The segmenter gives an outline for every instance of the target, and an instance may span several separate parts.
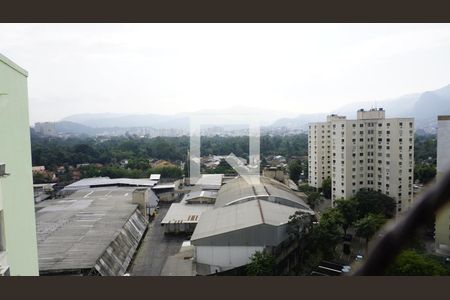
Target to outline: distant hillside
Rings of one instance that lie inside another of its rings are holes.
[[[227,109],[219,110],[207,109],[190,113],[182,113],[171,115],[149,114],[113,114],[109,113],[103,114],[79,114],[70,116],[63,119],[61,121],[75,122],[87,126],[95,128],[103,128],[118,127],[122,128],[141,127],[151,127],[157,129],[188,129],[190,122],[190,117],[197,116],[203,117],[206,116],[210,117],[216,122],[223,122],[223,124],[229,124],[230,119],[235,124],[243,120],[242,115],[244,115],[244,124],[246,120],[245,115],[256,116],[260,117],[261,125],[269,125],[279,118],[286,116],[293,116],[293,114],[288,112],[280,112],[256,108],[242,107],[232,107]]]
[[[415,118],[416,129],[420,129],[429,132],[435,132],[436,128],[437,116],[444,114],[450,114],[450,84],[442,88],[432,91],[428,91],[421,93],[402,96],[398,98],[374,102],[358,102],[347,105],[327,114],[306,114],[300,115],[294,118],[284,118],[276,121],[270,126],[275,127],[283,127],[299,129],[306,129],[309,122],[316,122],[325,121],[327,115],[331,113],[336,113],[340,115],[344,115],[351,119],[356,118],[356,111],[361,108],[369,109],[375,106],[385,108],[387,117],[411,117]]]
[[[93,135],[97,134],[97,130],[93,128],[80,124],[74,122],[64,121],[60,121],[62,122],[57,122],[56,121],[55,126],[57,133],[62,134],[68,134],[79,135],[84,134],[89,135]]]
[[[142,127],[165,128],[181,128],[186,127],[188,123],[188,117],[171,116],[152,114],[144,114],[140,115],[136,114],[131,115],[121,114],[79,114],[64,118],[62,121],[70,121],[96,128],[121,127]]]

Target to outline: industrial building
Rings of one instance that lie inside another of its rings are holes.
[[[219,190],[221,187],[223,183],[224,178],[224,174],[202,174],[200,178],[195,182],[195,186],[200,189],[205,190]]]
[[[9,59],[0,54],[0,169],[0,276],[9,275],[16,275],[33,276],[38,275],[38,265],[33,193],[30,135],[29,125],[28,100],[27,81],[28,73]]]
[[[160,183],[160,174],[151,174],[150,178],[140,178],[136,179],[130,178],[116,178],[112,179],[108,177],[101,177],[85,178],[66,186],[60,193],[62,195],[70,194],[71,192],[87,188],[104,187],[144,187],[151,188],[161,202],[171,202],[178,198],[179,194],[177,190],[180,184],[180,180],[169,183]]]
[[[189,187],[189,191],[185,194],[179,203],[172,203],[165,217],[161,222],[161,225],[165,227],[165,233],[192,233],[200,219],[200,217],[204,212],[213,208],[219,190],[223,183],[224,174],[202,174],[197,183],[193,186]]]
[[[390,196],[397,201],[397,212],[401,213],[406,210],[412,205],[413,193],[414,147],[414,118],[385,118],[385,111],[381,108],[366,111],[362,109],[358,111],[356,120],[348,120],[345,116],[329,115],[326,122],[315,123],[309,124],[308,139],[308,181],[311,186],[321,188],[324,180],[330,177],[332,184],[332,204],[335,200],[351,198],[362,188],[378,191]]]
[[[165,233],[192,233],[195,229],[196,226],[199,221],[200,217],[204,212],[213,208],[215,200],[217,196],[217,192],[213,191],[197,190],[186,193],[180,203],[172,203],[167,213],[161,222],[161,225],[165,227]]]
[[[41,202],[36,205],[36,213],[39,260],[39,271],[41,275],[90,275],[119,276],[125,273],[144,233],[148,224],[146,213],[152,201],[148,189],[128,187],[97,187],[77,190],[63,199],[54,199]]]
[[[205,275],[230,270],[248,264],[252,255],[257,251],[271,251],[288,239],[287,224],[290,216],[299,211],[303,212],[312,216],[314,213],[303,200],[285,185],[275,180],[265,177],[260,177],[259,183],[250,183],[243,178],[239,177],[222,186],[219,191],[213,208],[203,212],[191,238],[191,242],[195,247],[195,254],[196,274]]]
[[[450,115],[443,115],[438,117],[437,142],[437,163],[436,168],[438,181],[443,174],[450,169]],[[436,215],[435,232],[435,248],[437,253],[445,255],[450,255],[450,204],[446,204]]]
[[[64,187],[64,191],[71,191],[83,189],[87,188],[115,186],[125,186],[146,187],[151,187],[155,186],[159,181],[145,178],[141,179],[119,178],[112,179],[108,177],[94,177],[92,178],[86,178],[82,179]]]

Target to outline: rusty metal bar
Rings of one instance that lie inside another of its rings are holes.
[[[415,203],[398,221],[393,227],[387,230],[385,234],[376,244],[362,267],[353,274],[357,276],[362,275],[370,276],[373,275],[383,275],[388,266],[390,265],[416,231],[427,222],[430,218],[434,218],[436,212],[450,201],[450,169],[444,175],[440,177],[434,185],[430,187],[416,198]]]

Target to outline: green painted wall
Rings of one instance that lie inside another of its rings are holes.
[[[27,73],[19,67],[0,54],[0,161],[6,163],[6,172],[12,174],[0,180],[2,187],[4,216],[5,238],[8,263],[10,267],[11,275],[38,275],[38,267],[36,233],[31,164],[31,151],[29,127],[28,97],[27,86]]]

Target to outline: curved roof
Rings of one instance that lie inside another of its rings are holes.
[[[218,193],[215,204],[215,207],[222,207],[236,204],[258,199],[261,200],[282,204],[288,206],[307,210],[311,210],[307,204],[297,195],[293,191],[283,184],[277,181],[267,177],[260,176],[259,184],[251,184],[241,177],[234,179],[222,186]]]

